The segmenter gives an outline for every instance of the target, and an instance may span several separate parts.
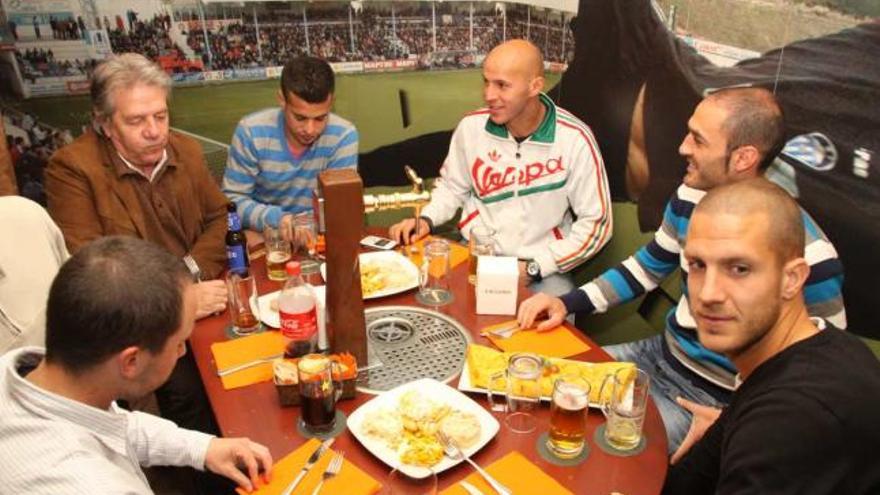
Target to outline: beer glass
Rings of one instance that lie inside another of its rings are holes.
[[[602,383],[599,394],[602,412],[607,418],[605,433],[605,439],[612,448],[624,451],[631,450],[637,447],[641,441],[642,429],[647,406],[650,377],[646,372],[640,369],[625,368],[606,376]],[[606,387],[610,389],[606,396]]]
[[[249,335],[259,330],[261,326],[257,299],[258,295],[254,275],[242,276],[236,272],[229,272],[225,279],[227,289],[228,305],[233,332],[239,336]]]
[[[564,459],[578,456],[584,450],[589,401],[590,385],[586,380],[576,375],[567,375],[557,379],[554,383],[551,406],[551,413],[548,446],[549,450],[557,456]]]
[[[317,233],[314,215],[312,212],[304,212],[294,216],[293,229],[294,227],[293,237],[297,253],[301,258],[301,264],[303,275],[316,272],[318,268],[318,263],[315,259],[317,248]]]
[[[510,357],[507,369],[503,372],[493,374],[489,379],[487,394],[491,411],[507,411],[505,422],[510,429],[517,433],[529,433],[536,428],[536,419],[533,412],[538,406],[541,398],[541,389],[540,380],[543,370],[543,362],[539,356],[529,353],[516,353]],[[506,393],[506,401],[502,403],[496,403],[493,396],[495,391]]]
[[[299,359],[297,364],[300,400],[301,406],[301,419],[303,430],[322,434],[331,431],[335,425],[335,414],[336,404],[342,392],[341,381],[338,386],[332,379],[333,366],[339,367],[326,356],[319,354],[308,354]]]
[[[490,256],[494,254],[494,240],[495,230],[482,225],[473,226],[469,234],[469,267],[468,282],[472,285],[476,283],[476,273],[478,260],[479,256]]]
[[[416,297],[417,301],[428,306],[440,306],[445,305],[452,301],[452,295],[449,282],[450,274],[450,246],[446,240],[435,239],[425,244],[423,256],[419,274],[419,292]]]
[[[266,257],[267,271],[268,279],[276,281],[286,281],[286,276],[285,265],[291,258],[291,246],[289,241],[284,238],[282,230],[278,228],[267,225],[264,230],[264,242],[267,253]]]

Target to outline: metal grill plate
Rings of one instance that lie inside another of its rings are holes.
[[[446,384],[461,372],[467,346],[471,339],[469,332],[458,322],[446,315],[427,309],[410,306],[386,306],[370,308],[365,311],[368,342],[368,365],[383,364],[359,375],[357,385],[359,391],[376,394],[420,378],[433,378]]]

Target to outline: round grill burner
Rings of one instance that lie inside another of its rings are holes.
[[[367,325],[367,332],[370,340],[383,344],[389,344],[402,342],[410,338],[415,332],[413,325],[407,320],[403,318],[390,316],[377,319],[371,323]]]
[[[379,393],[417,379],[429,377],[448,384],[460,372],[464,362],[467,345],[471,340],[469,332],[458,322],[446,315],[424,308],[408,306],[371,307],[365,311],[368,348],[368,365],[383,364],[378,367],[361,373],[358,378],[358,390],[369,393]]]

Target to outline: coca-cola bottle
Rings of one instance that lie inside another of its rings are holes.
[[[286,264],[286,270],[288,277],[278,301],[280,320],[280,329],[285,341],[285,356],[290,357],[299,357],[316,351],[318,327],[317,314],[317,301],[313,288],[302,279],[300,262],[292,261]]]

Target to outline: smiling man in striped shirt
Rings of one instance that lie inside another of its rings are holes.
[[[332,69],[326,61],[312,57],[298,57],[288,62],[283,68],[278,99],[280,107],[262,110],[244,117],[239,123],[233,135],[222,185],[223,192],[236,204],[244,227],[260,231],[267,225],[283,227],[283,232],[289,232],[293,215],[311,210],[312,191],[316,189],[318,173],[326,169],[357,168],[358,134],[353,124],[330,112],[334,99],[335,81]]]
[[[519,257],[520,277],[530,283],[529,288],[561,295],[574,287],[570,271],[596,254],[609,241],[612,231],[608,185],[601,154],[591,131],[583,122],[555,104],[543,93],[544,69],[541,52],[530,42],[517,39],[498,45],[488,55],[483,65],[483,97],[487,107],[464,116],[456,129],[430,203],[423,209],[417,231],[414,219],[406,219],[390,228],[390,236],[399,242],[411,243],[428,234],[432,227],[448,221],[462,208],[459,230],[466,239],[476,225],[483,225],[495,230],[494,244],[495,254]]]
[[[713,92],[699,104],[688,123],[689,130],[678,151],[687,161],[687,171],[682,183],[667,205],[662,224],[652,241],[624,261],[583,286],[559,298],[539,293],[520,304],[518,315],[520,326],[529,327],[542,312],[550,316],[538,329],[558,325],[569,312],[602,312],[654,289],[681,265],[683,296],[667,316],[665,332],[652,338],[604,348],[616,360],[635,362],[652,376],[651,394],[661,413],[667,433],[670,452],[678,448],[691,425],[691,411],[701,410],[698,405],[724,406],[736,386],[736,367],[728,358],[705,348],[697,338],[696,325],[688,305],[687,270],[681,255],[692,211],[708,191],[722,185],[763,176],[763,172],[780,150],[783,142],[784,126],[782,111],[771,92],[758,88],[734,88]],[[805,259],[810,265],[810,274],[805,284],[804,295],[810,315],[824,318],[840,329],[847,327],[842,295],[843,269],[833,245],[806,211],[802,211],[806,249]]]

